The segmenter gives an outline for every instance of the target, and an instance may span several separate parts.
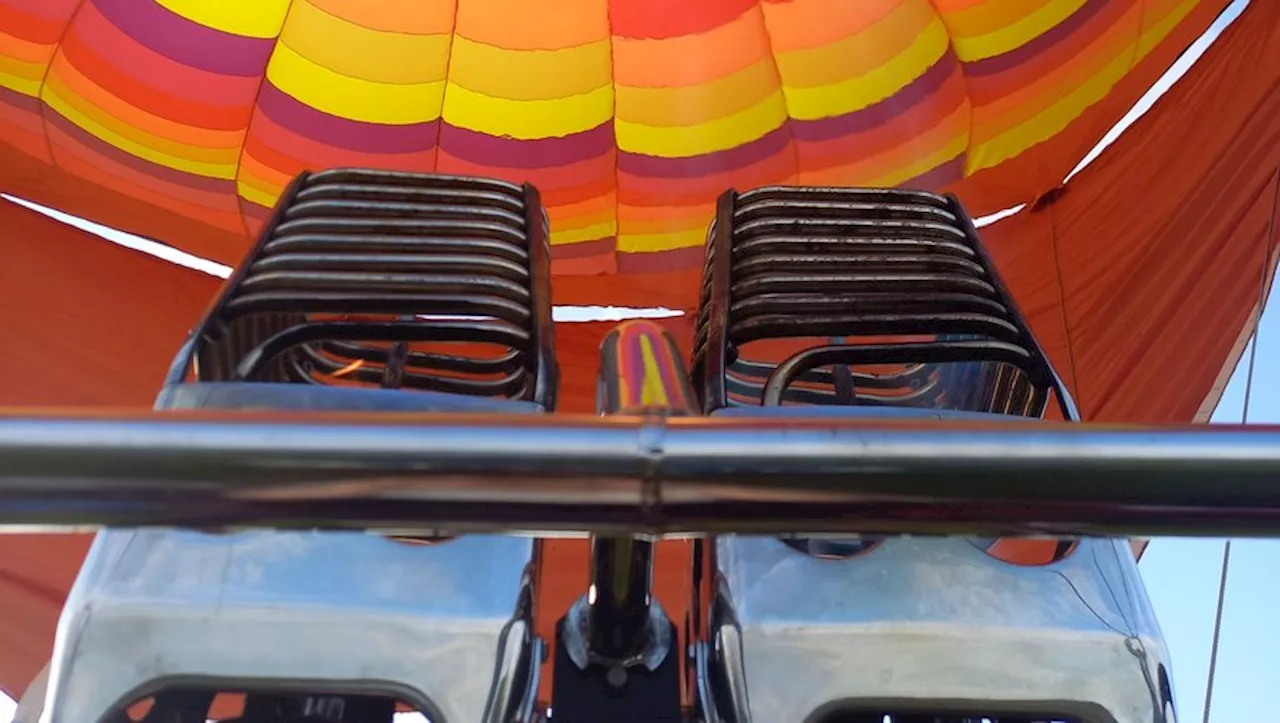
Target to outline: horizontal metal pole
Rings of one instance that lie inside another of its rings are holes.
[[[109,417],[82,415],[0,416],[0,525],[67,526],[100,525],[261,526],[475,531],[626,531],[651,533],[802,532],[1280,536],[1280,427],[1133,428],[1046,423],[898,422],[832,419],[678,419],[557,415],[284,415],[160,412]]]

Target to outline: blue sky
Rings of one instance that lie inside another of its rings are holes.
[[[1218,663],[1210,723],[1275,720],[1274,687],[1280,680],[1275,651],[1280,650],[1280,540],[1235,540],[1232,545]],[[1175,694],[1182,723],[1202,720],[1217,592],[1224,540],[1161,539],[1153,542],[1139,565],[1173,658]],[[1280,305],[1274,302],[1280,296],[1273,287],[1259,326],[1253,384],[1250,392],[1249,423],[1280,423]],[[1250,352],[1245,353],[1213,418],[1216,423],[1239,423],[1242,419]]]
[[[1211,723],[1276,720],[1272,687],[1280,683],[1276,654],[1280,647],[1280,566],[1280,540],[1236,540],[1233,544],[1213,701]],[[1139,566],[1172,654],[1175,693],[1182,723],[1202,721],[1214,616],[1224,540],[1162,539],[1153,542]],[[1279,294],[1273,291],[1259,326],[1248,419],[1249,423],[1280,423],[1280,305],[1272,303]],[[1246,7],[1249,0],[1236,0],[1212,27],[1073,171],[1073,176],[1159,98]],[[126,234],[4,196],[96,233],[108,240],[214,275],[225,276],[226,268]],[[1243,357],[1213,418],[1216,423],[1241,422],[1251,348]],[[642,310],[607,307],[562,307],[557,310],[557,319],[613,319],[636,316],[666,316],[673,312],[663,309]],[[13,705],[0,694],[0,721],[11,720]]]

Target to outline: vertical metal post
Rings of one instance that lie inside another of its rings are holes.
[[[590,553],[591,586],[588,593],[588,644],[591,650],[607,658],[625,660],[641,655],[648,642],[653,566],[653,542],[629,536],[596,536],[591,538]]]

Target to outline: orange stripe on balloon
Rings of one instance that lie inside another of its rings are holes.
[[[660,178],[619,173],[619,202],[625,206],[652,207],[671,205],[705,207],[707,203],[713,206],[718,195],[731,186],[744,190],[761,185],[792,181],[796,171],[794,150],[788,149],[732,171],[685,178]]]
[[[138,108],[110,93],[84,75],[72,63],[60,63],[56,73],[51,73],[48,82],[51,87],[63,86],[73,95],[121,122],[149,134],[187,145],[230,150],[240,148],[244,138],[244,130],[217,130],[181,124]],[[141,143],[146,142],[123,132],[121,134]],[[69,103],[74,101],[66,94],[60,93]],[[84,112],[83,108],[77,105],[78,109]]]
[[[410,171],[431,171],[435,161],[435,148],[406,153],[376,153],[337,147],[313,140],[279,124],[263,113],[257,113],[251,123],[249,133],[256,143],[271,148],[284,156],[316,168],[347,166],[358,166]]]
[[[179,185],[167,183],[145,175],[112,160],[89,148],[60,129],[50,128],[48,132],[57,164],[70,173],[92,183],[106,187],[129,197],[213,227],[240,234],[242,230],[238,210],[234,213],[188,201],[184,197],[196,196],[199,192]],[[219,206],[228,207],[233,201],[233,197],[227,194],[217,194]]]
[[[972,38],[1009,28],[1047,6],[1050,0],[986,0],[964,8],[953,8],[944,3],[939,3],[939,9],[953,37]]]
[[[182,203],[214,210],[226,208],[234,203],[228,196],[233,187],[230,181],[198,177],[168,168],[161,169],[147,161],[126,154],[79,129],[59,117],[47,124],[51,147],[69,150],[78,158],[91,160],[94,166],[109,169],[120,178],[138,187]]]
[[[607,237],[599,239],[567,244],[562,244],[552,248],[554,257],[558,259],[575,259],[593,257],[606,253],[613,253],[615,249],[614,237]],[[553,296],[557,290],[553,288]]]
[[[441,173],[490,176],[519,183],[528,182],[538,186],[545,205],[580,202],[609,191],[613,188],[614,153],[612,149],[604,156],[561,166],[550,166],[538,168],[502,168],[481,164],[454,156],[442,148],[438,157],[436,168]]]
[[[1033,118],[1051,107],[1070,91],[1083,85],[1123,54],[1131,53],[1133,37],[1131,28],[1122,23],[1117,23],[1092,39],[1091,43],[1071,62],[1064,64],[1049,75],[996,101],[979,106],[975,105],[973,112],[973,137],[970,142],[975,145],[989,140]],[[1132,12],[1136,14],[1140,9],[1135,7]]]
[[[44,136],[44,124],[39,112],[36,100],[6,89],[0,89],[0,142],[22,153],[33,157],[45,163],[52,163]]]
[[[247,200],[244,194],[246,188],[255,193],[250,193],[255,204],[264,199],[270,199],[270,203],[274,206],[288,183],[280,184],[266,178],[258,176],[255,172],[266,168],[252,160],[252,156],[246,154],[243,158],[237,177],[237,192],[242,200]]]
[[[699,0],[692,2],[685,0],[612,0],[609,4],[609,20],[614,35],[628,38],[663,39],[707,33],[721,27],[757,7],[758,0]]]
[[[20,128],[29,133],[42,133],[43,127],[40,102],[36,99],[5,88],[0,88],[0,118],[4,118],[6,123],[16,128]],[[8,138],[0,135],[0,142],[9,142]]]
[[[867,130],[818,141],[797,140],[796,145],[802,171],[815,171],[850,164],[869,155],[899,149],[905,163],[916,159],[918,151],[911,143],[919,139],[921,133],[945,123],[948,118],[955,118],[958,109],[969,107],[961,70],[957,67],[937,93],[924,98],[907,113],[899,115],[889,122],[874,126]],[[957,130],[967,129],[967,122],[957,124]]]
[[[665,224],[676,224],[681,228],[687,228],[691,226],[703,225],[710,219],[705,216],[705,202],[691,205],[620,205],[618,210],[620,219],[624,218],[631,223],[656,225]]]
[[[576,46],[600,40],[609,36],[609,20],[602,3],[597,0],[467,0],[458,4],[456,34],[471,40],[510,50],[552,50]]]
[[[314,6],[334,16],[373,30],[413,34],[447,34],[453,29],[455,0],[379,0],[373,3],[366,0],[304,0]]]
[[[1186,0],[1143,0],[1144,10],[1143,16],[1144,22],[1144,32],[1159,25],[1169,15],[1181,7]]]
[[[618,223],[620,228],[624,228],[628,235],[645,236],[667,233],[680,233],[692,231],[705,231],[711,218],[714,214],[714,202],[697,206],[674,209],[657,217],[645,217],[655,211],[654,207],[643,208],[623,207],[619,209]]]
[[[266,144],[259,135],[250,132],[247,136],[242,152],[242,158],[246,156],[252,156],[259,162],[291,178],[302,172],[316,170],[306,160],[295,157],[283,152],[276,147]]]
[[[934,4],[938,9],[940,13],[945,14],[957,12],[980,5],[989,0],[935,0]]]
[[[180,123],[219,130],[243,130],[248,124],[250,108],[229,108],[183,100],[166,94],[137,80],[135,76],[116,67],[88,47],[73,31],[62,44],[51,65],[51,73],[56,73],[61,65],[70,63],[101,86],[133,106]]]
[[[0,55],[0,73],[27,81],[29,85],[23,89],[24,91],[39,92],[30,85],[38,86],[40,80],[44,74],[44,66],[38,63],[27,62]],[[9,90],[17,90],[5,87]]]
[[[682,85],[658,88],[619,85],[616,89],[615,110],[617,119],[654,126],[690,126],[721,119],[746,110],[779,92],[778,72],[773,60],[766,55],[743,68],[724,76],[695,85]]]
[[[787,87],[810,88],[835,84],[870,73],[901,56],[917,41],[918,37],[936,21],[936,15],[929,6],[916,3],[905,3],[859,34],[852,34],[826,45],[801,51],[780,52],[777,57],[777,64],[784,83]],[[820,18],[814,17],[793,32],[803,32],[803,28],[823,23]],[[776,24],[768,22],[769,36],[773,36]]]
[[[602,253],[581,257],[565,257],[557,255],[560,249],[567,247],[558,247],[557,251],[553,252],[552,265],[552,275],[563,276],[612,275],[619,271],[615,254],[612,250]]]
[[[615,193],[616,181],[614,174],[609,175],[590,182],[568,187],[553,189],[543,194],[544,203],[550,205],[565,205],[581,202],[607,194],[611,196]]]
[[[242,219],[248,237],[256,240],[273,210],[240,197],[239,202]]]
[[[611,150],[607,155],[561,166],[525,169],[521,171],[509,170],[508,173],[521,176],[538,187],[542,192],[545,203],[558,205],[580,203],[600,194],[611,192],[615,186],[615,152]]]
[[[704,247],[700,245],[661,251],[632,253],[618,252],[617,257],[618,272],[624,274],[641,274],[690,270],[698,268],[703,264],[705,252]],[[639,303],[648,303],[646,300]]]
[[[57,47],[53,44],[32,41],[12,32],[9,28],[0,25],[0,57],[6,57],[32,64],[48,65]]]
[[[771,44],[777,52],[816,48],[834,43],[864,32],[903,4],[902,0],[811,0],[800,2],[785,0],[767,1],[761,5],[769,28]]]
[[[618,36],[616,29],[613,41],[614,77],[616,85],[653,88],[665,88],[675,86],[696,85],[729,75],[745,68],[771,53],[762,15],[758,11],[746,13],[721,26],[702,34],[665,39],[661,41],[630,39]],[[689,58],[698,58],[698,62],[689,62]]]
[[[268,195],[278,197],[284,187],[290,183],[293,177],[280,172],[260,162],[252,155],[248,153],[242,153],[237,172],[237,182],[245,182],[248,177],[254,178],[250,185]]]
[[[548,208],[548,214],[553,232],[552,240],[553,248],[563,245],[573,245],[581,242],[582,238],[589,235],[594,238],[613,235],[616,228],[615,215],[612,208],[607,211],[584,215],[566,215],[553,208]],[[567,235],[572,237],[573,243],[566,244],[559,240]]]
[[[131,144],[184,161],[220,166],[229,171],[234,165],[240,143],[230,144],[220,148],[186,144],[154,135],[135,125],[111,115],[106,109],[87,101],[66,87],[61,74],[50,74],[44,88],[46,101],[55,97],[77,115],[65,119],[72,123],[85,122],[99,126],[104,130]],[[132,149],[123,152],[133,154],[136,150]],[[109,141],[99,138],[105,143]]]
[[[7,118],[8,110],[0,105],[0,136],[4,136],[4,146],[45,163],[52,163],[51,159],[47,150],[43,132],[34,133],[27,129],[11,124]]]
[[[808,185],[879,185],[892,182],[887,180],[902,173],[913,162],[930,157],[965,136],[968,130],[969,108],[967,102],[944,118],[933,128],[918,134],[901,146],[873,154],[862,154],[860,158],[848,163],[818,169],[802,168],[801,183]]]
[[[545,201],[554,224],[557,217],[564,218],[598,218],[602,220],[612,219],[617,204],[616,193],[609,191],[602,194],[594,194],[589,198],[577,202],[552,204]]]
[[[1031,84],[1041,81],[1075,60],[1101,35],[1121,24],[1133,23],[1128,30],[1132,35],[1137,33],[1138,17],[1131,17],[1131,9],[1115,3],[1105,3],[1097,13],[1068,37],[1004,70],[988,73],[969,73],[967,77],[970,96],[975,106],[988,104]]]

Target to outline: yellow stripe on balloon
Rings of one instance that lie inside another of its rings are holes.
[[[617,226],[615,221],[611,220],[607,222],[593,224],[575,229],[552,229],[550,241],[553,246],[577,243],[596,240],[616,235]]]
[[[445,86],[444,80],[425,83],[405,84],[376,83],[349,77],[318,64],[304,57],[284,42],[278,42],[267,66],[266,76],[276,87],[299,101],[332,115],[364,122],[404,125],[434,120],[439,117]]]
[[[949,162],[965,153],[969,141],[966,133],[960,132],[955,135],[943,146],[934,152],[916,158],[912,161],[883,174],[870,179],[866,185],[874,187],[891,187],[920,176]]]
[[[64,56],[57,61],[46,82],[59,84],[59,94],[83,111],[88,107],[114,118],[127,127],[182,145],[195,147],[239,151],[245,141],[245,128],[224,130],[196,127],[169,119],[138,107],[114,94],[81,72],[79,68]]]
[[[38,77],[33,79],[24,75],[18,75],[11,72],[0,63],[0,87],[31,97],[38,97],[40,91],[41,81]]]
[[[869,73],[903,53],[908,52],[923,32],[940,32],[932,26],[940,26],[942,34],[946,34],[945,26],[927,3],[904,3],[865,31],[824,46],[811,49],[777,53],[777,62],[784,84],[790,87],[818,87],[833,84]]]
[[[1139,36],[1137,55],[1134,59],[1135,64],[1153,50],[1197,5],[1197,0],[1185,0],[1172,11],[1166,14],[1161,20],[1145,31]]]
[[[982,0],[976,3],[961,3],[961,7],[957,8],[946,2],[937,3],[939,11],[953,36],[966,37],[977,37],[991,33],[1014,24],[1043,9],[1050,4],[1050,0]]]
[[[778,73],[771,58],[763,58],[740,72],[701,85],[660,88],[617,86],[616,116],[626,121],[653,126],[688,126],[714,121],[740,113],[776,94],[779,90]]]
[[[47,64],[41,64],[28,62],[9,57],[0,56],[0,75],[12,78],[19,87],[11,88],[24,94],[34,96],[38,94],[39,85],[44,74]],[[20,88],[28,88],[30,92],[24,91]]]
[[[251,184],[260,190],[277,193],[290,183],[294,174],[278,170],[259,161],[252,153],[246,151],[240,156],[237,179],[248,177]]]
[[[449,66],[449,82],[478,94],[490,97],[524,101],[561,99],[590,92],[612,83],[610,42],[607,38],[583,45],[555,50],[528,50],[518,51],[498,48],[457,35],[454,39]]]
[[[956,35],[952,40],[957,56],[963,61],[970,62],[1002,54],[1018,48],[1043,34],[1068,18],[1082,7],[1087,0],[1050,0],[1045,6],[1013,23],[992,32],[973,36]]]
[[[279,34],[290,5],[290,0],[154,0],[159,4],[174,13],[193,22],[232,34],[260,38],[274,38]]]
[[[975,107],[971,118],[972,130],[971,144],[978,145],[987,142],[1041,114],[1072,90],[1090,81],[1120,56],[1132,57],[1134,52],[1134,31],[1143,8],[1135,4],[1126,10],[1116,22],[1089,39],[1089,44],[1079,49],[1074,58],[1009,95]]]
[[[269,184],[254,177],[250,174],[242,172],[236,180],[237,184],[237,192],[240,197],[259,205],[268,208],[274,207],[283,189],[273,187]],[[264,190],[264,188],[271,188],[274,190]]]
[[[455,24],[456,0],[365,0],[308,0],[320,9],[358,25],[374,30],[415,34],[450,34]]]
[[[626,253],[655,252],[700,246],[704,244],[706,232],[704,227],[700,226],[682,230],[674,230],[663,233],[653,234],[627,233],[624,229],[617,238],[616,245],[618,251]],[[714,214],[714,203],[709,202],[707,208],[708,214]]]
[[[984,143],[975,145],[969,149],[966,164],[966,175],[997,164],[1056,134],[1088,108],[1102,99],[1130,68],[1131,55],[1122,53],[1090,80],[1067,94],[1043,112],[1026,122]]]
[[[780,127],[786,121],[787,111],[781,92],[775,92],[762,101],[743,111],[721,119],[684,127],[666,127],[635,123],[621,117],[615,118],[615,134],[619,150],[666,158],[685,158],[730,149],[753,141]]]
[[[559,219],[553,215],[551,221],[554,238],[558,230],[577,233],[581,232],[584,240],[616,236],[617,227],[613,206],[595,213],[574,215],[568,214],[559,214]],[[548,212],[554,211],[557,207],[550,207]]]
[[[705,232],[710,218],[714,212],[714,200],[707,198],[701,203],[692,206],[686,205],[663,208],[663,212],[670,211],[674,213],[665,213],[656,218],[652,207],[645,209],[634,207],[623,207],[619,208],[620,222],[631,235],[663,234],[675,230],[701,229]]]
[[[948,51],[950,39],[942,22],[936,18],[920,33],[905,51],[872,70],[859,76],[837,83],[816,87],[793,87],[784,83],[783,90],[792,117],[803,120],[813,120],[846,114],[872,105],[892,95],[920,76]]]
[[[82,114],[50,88],[47,84],[42,94],[42,99],[45,104],[83,130],[103,141],[139,158],[170,168],[206,177],[228,180],[234,179],[236,171],[236,164],[216,163],[204,163],[178,157],[158,151],[123,137]]]
[[[443,119],[451,125],[484,133],[493,136],[527,140],[562,137],[592,129],[601,125],[613,115],[613,89],[611,85],[605,85],[580,95],[550,100],[514,100],[492,97],[478,93],[450,82],[444,97]]]
[[[298,0],[285,23],[279,39],[299,55],[336,73],[355,79],[378,83],[399,84],[421,84],[444,80],[450,52],[450,36],[446,34],[410,34],[372,30],[330,14],[305,0]]]
[[[871,150],[866,156],[845,164],[801,172],[799,182],[803,184],[849,186],[892,186],[924,174],[962,155],[971,142],[967,124],[969,111],[968,103],[964,103],[929,128],[922,130],[912,138],[878,152]]]

